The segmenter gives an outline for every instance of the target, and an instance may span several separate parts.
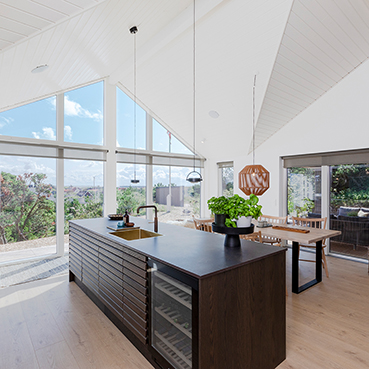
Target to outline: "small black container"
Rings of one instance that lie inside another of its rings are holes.
[[[215,216],[214,223],[218,226],[223,226],[224,228],[225,224],[225,221],[227,217],[227,215],[225,214],[215,214]]]

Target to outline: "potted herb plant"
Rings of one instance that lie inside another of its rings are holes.
[[[258,204],[259,200],[257,196],[252,193],[248,199],[243,198],[236,194],[228,199],[228,212],[229,218],[226,219],[225,224],[228,227],[250,227],[252,218],[257,219],[261,214],[261,210],[262,206]]]
[[[228,199],[224,196],[219,196],[221,197],[213,197],[211,198],[207,201],[208,207],[212,214],[214,214],[214,223],[219,226],[225,226],[225,222],[228,215],[227,215],[229,207],[229,203]]]

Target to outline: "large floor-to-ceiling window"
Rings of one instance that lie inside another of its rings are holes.
[[[193,170],[193,153],[171,132],[137,105],[135,114],[134,101],[117,87],[116,92],[117,116],[117,128],[116,132],[117,138],[117,185],[116,206],[119,213],[123,212],[128,209],[135,216],[138,205],[153,204],[157,207],[159,221],[185,226],[195,216],[200,216],[201,184],[193,185],[186,181],[187,174]],[[140,216],[152,217],[152,211],[140,210]],[[203,167],[201,158],[195,158],[195,167]],[[132,179],[137,179],[140,183],[132,183]]]
[[[103,112],[103,91],[104,81],[95,83],[8,110],[0,113],[0,229],[0,263],[49,255],[62,255],[68,248],[68,221],[74,219],[98,217],[103,216],[103,174],[106,149],[102,148],[104,119]]]
[[[182,225],[194,215],[200,215],[201,185],[190,185],[185,179],[193,164],[199,171],[203,166],[203,159],[194,155],[184,144],[161,123],[153,118],[120,89],[100,81],[0,112],[0,189],[0,262],[23,259],[33,256],[46,255],[61,255],[68,250],[68,222],[72,220],[105,216],[109,213],[128,211],[135,216],[139,205],[156,204],[159,209],[159,220]],[[138,216],[152,218],[153,212],[143,210]],[[9,251],[15,252],[13,256],[1,258]]]

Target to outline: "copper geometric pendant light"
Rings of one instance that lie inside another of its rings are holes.
[[[247,195],[254,194],[259,196],[266,192],[269,187],[269,172],[261,165],[255,165],[255,97],[256,75],[254,76],[253,95],[253,165],[248,165],[243,168],[239,173],[239,188]]]

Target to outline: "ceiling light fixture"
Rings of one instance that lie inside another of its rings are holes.
[[[134,87],[134,177],[131,181],[131,183],[135,184],[139,183],[139,179],[136,178],[136,122],[136,104],[137,106],[136,99],[136,81],[137,77],[136,68],[136,34],[138,31],[138,27],[134,26],[129,29],[130,33],[134,35]]]
[[[196,162],[196,133],[195,135],[196,129],[196,52],[195,54],[196,46],[196,31],[195,27],[196,21],[195,4],[195,0],[194,0],[193,5],[193,152],[194,156],[193,161],[193,170],[187,175],[186,180],[191,183],[200,183],[203,179],[200,173],[196,170],[195,166]]]
[[[209,111],[209,116],[215,119],[217,119],[219,117],[219,113],[216,111],[213,110]]]
[[[31,73],[35,73],[34,74],[43,72],[48,69],[49,66],[46,64],[42,65],[40,65],[36,67],[32,70],[31,69]]]
[[[253,94],[253,105],[252,109],[253,115],[253,164],[251,165],[245,166],[239,174],[239,188],[247,195],[254,194],[259,196],[266,192],[269,187],[269,172],[261,165],[255,165],[255,96],[256,78],[256,74],[254,75]]]

